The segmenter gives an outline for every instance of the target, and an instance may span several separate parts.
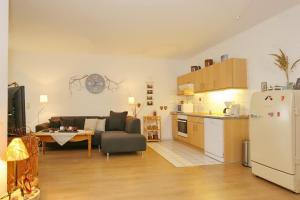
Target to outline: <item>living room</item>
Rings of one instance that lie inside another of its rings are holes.
[[[48,122],[54,116],[87,116],[82,119],[79,129],[85,129],[86,119],[109,117],[111,112],[117,113],[128,112],[128,116],[137,116],[139,125],[131,126],[127,120],[122,130],[128,133],[133,130],[146,141],[154,139],[154,135],[145,135],[145,117],[159,117],[160,121],[158,142],[146,142],[145,150],[129,150],[132,152],[111,153],[106,149],[115,148],[114,143],[106,146],[111,139],[101,135],[102,141],[93,136],[100,144],[92,143],[91,156],[87,156],[86,143],[81,147],[64,148],[65,145],[50,148],[51,144],[42,152],[42,142],[38,148],[38,183],[34,183],[40,194],[39,199],[125,199],[133,198],[158,199],[298,199],[298,195],[279,186],[280,181],[273,184],[252,174],[252,168],[241,166],[242,143],[237,143],[239,160],[232,163],[218,163],[206,164],[178,167],[169,155],[179,156],[182,152],[200,151],[202,159],[205,151],[203,146],[199,148],[181,141],[174,135],[173,116],[178,117],[178,104],[193,104],[193,116],[198,124],[198,112],[201,118],[219,117],[223,115],[224,101],[234,101],[239,103],[239,117],[243,120],[251,122],[251,105],[253,94],[262,90],[262,82],[267,82],[269,87],[287,87],[286,82],[293,82],[297,87],[300,70],[297,66],[290,72],[288,81],[281,69],[274,64],[275,60],[270,54],[277,54],[281,48],[290,60],[290,65],[299,58],[299,36],[300,30],[297,26],[300,8],[298,0],[276,1],[269,0],[259,1],[248,0],[223,2],[206,0],[181,2],[141,1],[71,1],[3,0],[0,4],[0,90],[0,132],[0,155],[6,155],[6,149],[10,142],[7,132],[8,116],[7,85],[14,82],[25,88],[24,104],[27,132],[37,133],[36,125]],[[196,92],[191,95],[179,95],[178,77],[188,74],[195,74],[223,63],[222,55],[230,59],[245,59],[247,71],[238,75],[245,77],[246,87],[227,87],[228,90],[212,89]],[[3,156],[0,167],[0,197],[7,192],[7,159]],[[95,87],[95,75],[104,86]],[[205,61],[213,58],[213,66],[207,67]],[[197,72],[191,72],[191,66],[203,67]],[[119,150],[126,143],[124,139],[115,149]],[[106,125],[104,132],[115,129]],[[180,152],[173,151],[175,147],[181,148]],[[126,147],[130,147],[134,142],[130,141]],[[48,134],[52,131],[47,126]],[[62,127],[60,123],[56,131]]]

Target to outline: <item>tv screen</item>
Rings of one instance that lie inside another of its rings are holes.
[[[8,88],[8,134],[11,135],[16,135],[18,136],[24,134],[26,131],[26,125],[25,104],[25,90],[24,86],[19,86],[17,87],[12,87]]]

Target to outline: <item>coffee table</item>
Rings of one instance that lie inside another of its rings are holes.
[[[90,130],[79,130],[77,135],[76,135],[70,140],[67,142],[77,142],[81,141],[88,140],[88,157],[91,157],[92,138],[93,134],[94,136],[94,131]],[[39,138],[42,143],[42,151],[44,155],[46,150],[45,147],[46,143],[51,143],[56,142],[51,135],[51,133],[49,132],[45,132],[41,131],[39,132],[33,133],[35,136]]]

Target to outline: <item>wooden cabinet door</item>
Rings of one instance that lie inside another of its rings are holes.
[[[217,64],[213,67],[215,67],[214,75],[215,73],[215,85],[214,89],[220,89],[231,88],[233,85],[233,62],[232,60],[228,60],[221,63],[222,64]]]
[[[195,146],[196,147],[203,149],[204,145],[204,127],[202,123],[193,123],[192,127],[193,131],[191,132],[193,132],[193,136],[191,142],[191,144]]]
[[[177,115],[171,115],[172,121],[172,135],[174,139],[176,138],[178,130],[177,117]]]
[[[204,91],[204,83],[203,76],[204,72],[203,70],[199,70],[193,73],[195,74],[194,78],[194,89],[195,93],[201,92]]]
[[[183,92],[179,90],[179,86],[183,84],[184,84],[184,79],[185,81],[184,76],[180,76],[178,77],[177,78],[177,93],[178,95],[182,95],[183,93]]]
[[[205,67],[203,70],[203,91],[206,91],[213,90],[215,86],[215,67],[213,66],[208,66],[210,67]]]
[[[245,59],[232,59],[233,71],[233,75],[232,73],[233,78],[233,82],[232,87],[235,88],[242,88],[246,89],[247,87],[247,63]]]
[[[193,127],[194,123],[190,121],[188,121],[187,124],[187,129],[188,137],[188,141],[191,145],[194,139],[194,131]]]

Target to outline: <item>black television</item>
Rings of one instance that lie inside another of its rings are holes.
[[[8,90],[8,135],[20,136],[27,132],[26,131],[26,125],[25,104],[25,87],[23,86],[18,86],[14,87],[9,87]]]

